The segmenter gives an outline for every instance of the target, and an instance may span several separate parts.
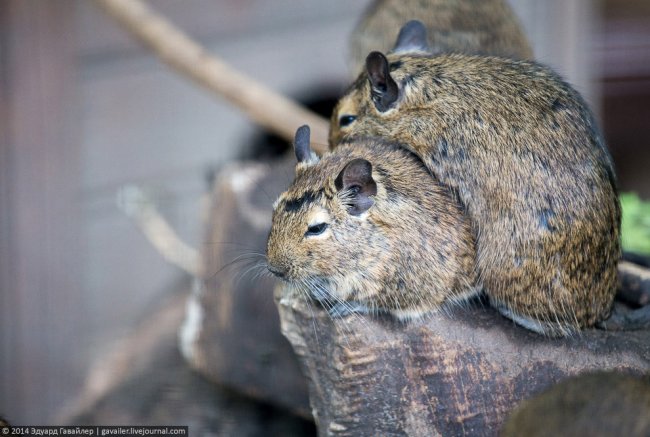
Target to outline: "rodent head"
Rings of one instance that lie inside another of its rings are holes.
[[[408,91],[402,82],[405,69],[400,69],[405,62],[418,64],[418,57],[430,55],[425,27],[421,22],[414,20],[405,24],[400,31],[394,49],[387,57],[379,52],[371,52],[366,59],[366,69],[351,86],[335,108],[331,119],[330,146],[333,147],[350,134],[368,134],[381,135],[386,133],[381,120],[394,114],[403,101],[408,99]],[[361,127],[356,122],[362,118],[365,126]],[[402,56],[406,54],[410,55],[407,59]]]
[[[295,178],[287,191],[281,195],[274,206],[273,220],[267,246],[267,262],[270,271],[318,299],[362,302],[369,307],[400,311],[398,317],[410,317],[438,306],[448,298],[465,293],[473,279],[474,245],[468,221],[459,205],[446,188],[440,185],[416,156],[398,144],[375,138],[357,138],[318,159],[309,148],[308,128],[302,127],[296,136],[295,144],[298,161]]]
[[[276,275],[290,282],[306,281],[312,286],[325,280],[333,281],[341,285],[352,278],[350,274],[353,259],[362,259],[368,243],[367,236],[370,232],[367,219],[379,186],[372,175],[372,165],[368,160],[345,153],[318,159],[309,147],[309,128],[304,126],[296,133],[295,148],[298,161],[295,178],[288,190],[279,197],[274,206],[273,223],[267,246],[267,255],[269,270]]]

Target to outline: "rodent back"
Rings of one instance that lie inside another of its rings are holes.
[[[310,165],[298,164],[295,180],[276,202],[267,253],[270,266],[292,284],[300,284],[306,289],[314,285],[321,287],[325,284],[336,300],[354,300],[374,309],[384,309],[402,318],[416,317],[468,292],[474,282],[474,244],[466,217],[448,190],[437,183],[419,159],[403,148],[375,139],[354,140]],[[374,190],[369,196],[370,205],[362,206],[363,211],[356,211],[358,201],[350,198],[350,175],[345,172],[359,162],[368,162]],[[309,227],[321,232],[314,236]]]
[[[490,204],[498,203],[499,208],[512,209],[511,196],[522,198],[552,189],[575,193],[573,204],[578,210],[591,202],[590,197],[604,195],[593,189],[617,192],[612,160],[592,115],[580,96],[549,69],[534,63],[497,58],[460,55],[426,56],[389,55],[387,59],[390,76],[399,87],[396,100],[383,112],[378,110],[373,99],[373,89],[367,74],[363,74],[338,104],[331,119],[330,142],[331,147],[350,135],[377,135],[395,140],[410,147],[443,182],[460,191],[461,197],[473,197],[467,207],[489,212]],[[480,187],[489,188],[490,198],[475,197]]]
[[[483,147],[501,151],[545,153],[559,159],[574,158],[581,150],[571,146],[584,140],[587,144],[590,153],[597,152],[598,158],[612,167],[609,155],[593,117],[580,95],[551,70],[543,65],[526,61],[515,61],[503,58],[454,54],[434,56],[395,53],[385,56],[389,77],[397,88],[396,98],[383,110],[377,109],[368,72],[363,72],[339,101],[331,119],[330,146],[334,146],[345,138],[361,135],[376,135],[381,129],[381,135],[390,138],[397,136],[415,138],[432,130],[439,132],[445,129],[458,131],[463,129],[477,141],[483,140]],[[552,140],[574,131],[578,137],[563,144],[554,144]],[[539,146],[530,142],[540,139],[545,130],[551,131],[551,141],[539,141]],[[496,139],[509,141],[506,145],[497,143]]]
[[[452,171],[465,176],[464,183],[493,184],[491,201],[502,200],[501,208],[507,204],[508,192],[521,196],[542,191],[563,182],[557,189],[570,189],[574,180],[581,183],[572,190],[582,190],[574,201],[586,200],[594,185],[607,185],[616,190],[613,164],[598,127],[581,97],[548,68],[534,63],[497,58],[460,55],[446,55],[433,57],[389,55],[387,59],[390,76],[398,86],[397,99],[383,111],[378,110],[373,99],[373,89],[367,74],[363,74],[336,107],[331,120],[330,146],[349,136],[362,135],[377,135],[395,140],[410,147],[443,182],[447,184],[445,172]],[[488,205],[472,203],[468,206],[487,210]],[[464,186],[452,185],[454,189],[467,190]],[[499,179],[509,180],[510,184],[500,184]]]

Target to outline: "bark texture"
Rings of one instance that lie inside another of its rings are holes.
[[[650,370],[650,331],[609,332],[589,329],[574,337],[565,339],[549,339],[520,328],[491,309],[479,304],[456,310],[451,315],[437,314],[419,322],[403,324],[382,316],[352,316],[334,320],[322,309],[301,299],[284,298],[280,287],[276,292],[283,332],[293,345],[308,378],[312,408],[321,435],[353,436],[391,435],[428,436],[435,435],[495,436],[508,414],[517,404],[569,376],[592,370],[615,369],[639,374]]]

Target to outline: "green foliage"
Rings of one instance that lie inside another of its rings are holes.
[[[634,193],[621,193],[620,198],[622,209],[622,240],[623,250],[650,255],[650,202],[643,201]]]

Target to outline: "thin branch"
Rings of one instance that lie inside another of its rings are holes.
[[[203,269],[199,252],[185,243],[181,239],[171,226],[156,209],[154,204],[148,196],[137,186],[130,185],[121,189],[118,194],[118,206],[128,217],[132,219],[155,249],[169,262],[196,277],[202,277]]]
[[[156,13],[140,0],[98,0],[98,4],[130,32],[151,49],[166,63],[204,87],[240,108],[257,123],[290,141],[293,139],[296,129],[303,124],[309,124],[312,132],[313,149],[320,153],[325,152],[328,135],[328,121],[322,117],[237,71],[221,60],[211,55],[202,47],[161,16]]]

